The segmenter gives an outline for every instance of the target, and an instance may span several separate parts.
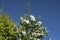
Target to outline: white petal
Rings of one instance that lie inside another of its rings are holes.
[[[33,34],[36,35],[36,33]]]
[[[31,20],[34,21],[36,20],[34,16],[32,15],[30,15]]]
[[[23,30],[22,33],[25,37],[26,33],[25,30],[24,32]]]
[[[29,20],[24,20],[25,23],[29,24]]]
[[[20,38],[20,40],[21,40],[21,39]]]
[[[32,39],[31,35],[30,38],[31,39]]]
[[[42,24],[42,22],[40,21],[37,22],[40,24]]]
[[[36,36],[36,33],[34,32],[31,34]]]
[[[39,40],[41,39],[36,39]]]
[[[35,34],[38,36],[40,36],[40,33]]]

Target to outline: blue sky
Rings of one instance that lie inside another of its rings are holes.
[[[49,30],[49,34],[52,40],[60,40],[60,0],[4,0],[0,0],[0,7],[4,6],[3,7],[3,10],[4,8],[3,13],[11,15],[11,18],[17,22],[18,24],[19,22],[19,18],[25,14],[26,8],[26,3],[29,1],[30,3],[30,10],[31,8],[30,14],[34,15],[36,17],[40,16],[38,15],[42,16],[42,20],[44,25],[47,25],[47,29]]]

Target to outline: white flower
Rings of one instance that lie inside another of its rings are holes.
[[[42,24],[42,22],[40,21],[37,22],[40,24]]]
[[[36,39],[39,40],[41,39]]]
[[[40,36],[40,33],[36,33],[36,36]]]
[[[39,36],[40,36],[40,33],[37,33],[33,32],[32,35]]]
[[[29,22],[29,20],[26,20],[22,17],[20,17],[21,21],[21,23],[25,23],[24,22],[28,24]]]
[[[27,35],[26,32],[27,31],[22,31],[23,36]]]
[[[23,20],[25,23],[29,24],[29,20]]]
[[[31,34],[36,36],[36,33],[34,32]]]
[[[32,39],[31,35],[30,38],[31,39]]]
[[[23,20],[23,17],[20,17],[21,20]]]
[[[30,15],[31,20],[34,21],[36,20],[34,16],[32,15]]]
[[[21,40],[21,39],[20,38],[20,40]]]

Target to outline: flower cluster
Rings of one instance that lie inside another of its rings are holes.
[[[29,40],[32,40],[30,39],[35,40],[39,40],[39,38],[44,38],[42,37],[46,36],[47,32],[48,33],[45,27],[43,27],[42,22],[43,21],[36,21],[36,19],[33,15],[29,15],[27,18],[27,15],[24,19],[24,17],[20,17],[21,22],[20,26],[21,28],[20,29],[20,33],[21,37],[20,35],[20,40],[22,39],[23,40],[25,39],[28,40],[29,37]]]
[[[23,36],[25,36],[26,35],[26,31],[22,31]]]
[[[21,23],[25,23],[28,24],[29,22],[29,20],[22,19],[24,18],[22,16],[21,19]]]

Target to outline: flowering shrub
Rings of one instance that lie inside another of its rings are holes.
[[[20,32],[20,35],[19,33],[20,39],[21,40],[41,40],[42,39],[47,35],[48,31],[47,32],[46,27],[43,26],[41,21],[36,21],[37,19],[32,15],[25,15],[25,16],[20,18],[21,22],[20,20],[20,30],[19,28]]]

